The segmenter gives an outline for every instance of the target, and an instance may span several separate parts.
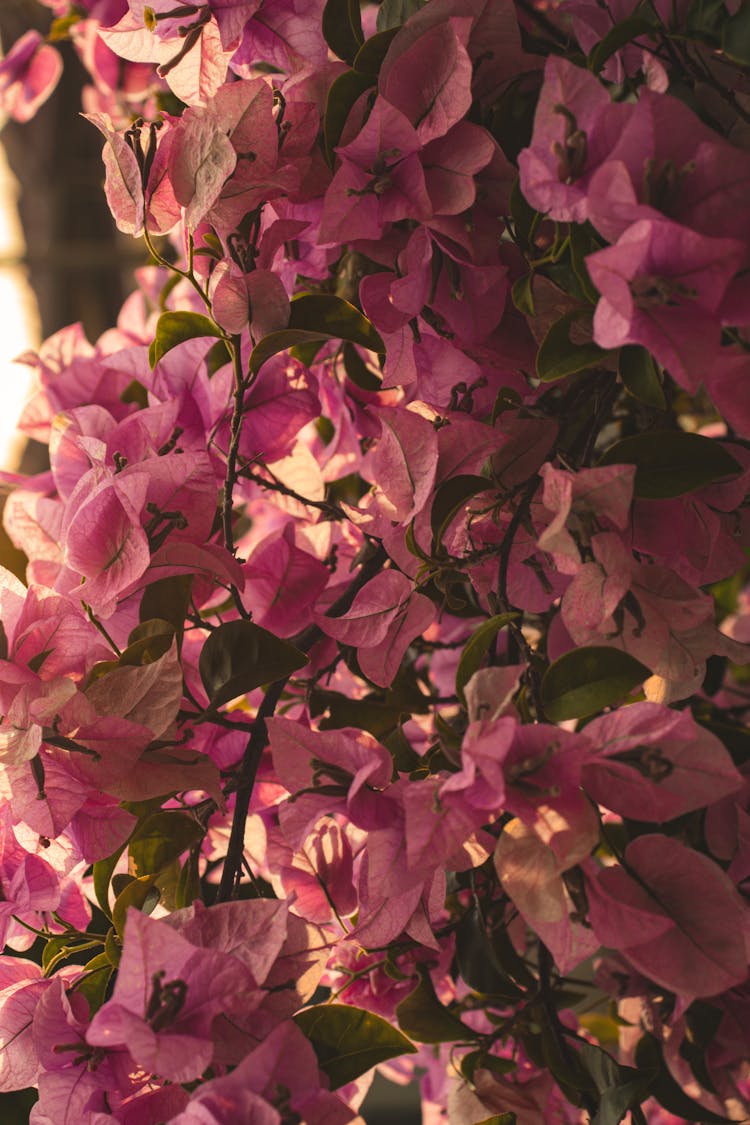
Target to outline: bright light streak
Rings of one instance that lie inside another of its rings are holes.
[[[0,468],[11,469],[16,466],[26,439],[15,431],[18,417],[33,388],[29,368],[12,363],[15,357],[29,349],[38,347],[40,340],[40,329],[36,304],[24,266],[14,263],[14,259],[21,260],[25,248],[21,229],[16,210],[17,185],[8,167],[4,152],[0,146]]]

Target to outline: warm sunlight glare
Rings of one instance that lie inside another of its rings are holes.
[[[0,147],[0,468],[6,469],[15,468],[23,446],[24,438],[16,433],[16,424],[21,410],[31,391],[29,368],[12,362],[18,354],[39,345],[39,324],[35,301],[22,262],[24,251],[23,235],[16,212],[17,184],[7,164],[4,151]]]

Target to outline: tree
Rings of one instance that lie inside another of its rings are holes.
[[[92,344],[77,325],[57,333],[30,357],[40,387],[19,424],[50,447],[50,472],[12,480],[4,526],[28,559],[27,586],[5,571],[0,582],[3,815],[0,1090],[39,1087],[33,1125],[351,1122],[376,1065],[395,1078],[421,1078],[425,1119],[458,1125],[742,1120],[747,1113],[748,814],[746,497],[750,473],[748,380],[748,11],[739,5],[433,0],[382,4],[134,0],[77,5],[51,0],[52,30],[18,41],[0,66],[1,97],[17,119],[28,118],[59,75],[54,42],[69,35],[93,74],[85,114],[103,137],[107,200],[120,232],[143,239],[151,256],[114,327]]]

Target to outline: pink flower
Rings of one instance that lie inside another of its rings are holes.
[[[694,392],[710,367],[719,345],[720,327],[717,311],[730,282],[744,260],[746,247],[736,239],[710,238],[666,220],[641,220],[630,226],[614,245],[590,255],[586,260],[592,281],[601,295],[594,317],[594,339],[603,348],[615,348],[627,344],[643,344],[681,385]]]
[[[0,107],[18,122],[26,122],[34,116],[37,110],[48,98],[55,88],[62,73],[63,63],[58,51],[44,42],[42,35],[37,30],[29,30],[16,41],[6,56],[0,62]]]

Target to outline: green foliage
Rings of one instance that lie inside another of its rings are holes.
[[[473,1040],[476,1036],[474,1032],[440,1002],[436,994],[429,971],[419,966],[417,986],[396,1007],[396,1014],[399,1026],[405,1034],[422,1043],[435,1043]]]
[[[519,617],[519,613],[511,612],[493,616],[481,623],[463,647],[456,672],[456,691],[460,698],[464,700],[464,689],[471,678],[480,667],[486,655],[500,630]]]
[[[402,25],[406,22],[408,18],[423,7],[426,0],[383,0],[378,10],[376,25],[378,33]]]
[[[571,338],[571,329],[577,324],[587,319],[591,315],[585,310],[575,310],[566,314],[550,327],[539,348],[536,361],[537,376],[544,382],[552,382],[599,364],[609,353],[592,342],[584,343],[574,343]]]
[[[567,652],[552,664],[545,673],[541,687],[542,700],[547,717],[555,722],[588,716],[616,703],[651,675],[650,670],[626,652],[607,646],[586,646]]]
[[[294,1017],[296,1023],[311,1042],[322,1070],[328,1075],[332,1089],[336,1089],[354,1080],[375,1065],[407,1053],[415,1053],[417,1049],[409,1039],[381,1017],[357,1007],[338,1004],[323,1004],[304,1009]]]
[[[149,348],[149,364],[153,369],[162,357],[178,345],[190,339],[196,338],[221,336],[222,332],[213,320],[201,314],[184,311],[169,311],[162,313],[157,323],[155,336]]]
[[[664,1060],[660,1044],[654,1036],[647,1034],[642,1037],[637,1046],[635,1060],[638,1067],[652,1071],[654,1075],[651,1081],[650,1092],[667,1112],[704,1125],[724,1125],[730,1120],[701,1106],[686,1094],[672,1076]]]
[[[201,651],[199,662],[200,675],[211,704],[214,709],[262,685],[286,678],[309,662],[306,654],[289,643],[247,620],[225,622],[211,633]]]
[[[608,449],[599,461],[599,465],[631,464],[636,466],[634,496],[646,499],[665,499],[680,496],[705,486],[730,479],[740,473],[741,467],[725,446],[711,438],[678,430],[652,431],[623,438]]]
[[[292,299],[289,325],[286,329],[271,333],[262,339],[253,350],[250,359],[250,370],[257,373],[267,360],[280,352],[299,344],[336,339],[353,342],[378,353],[385,351],[382,339],[368,319],[350,303],[336,296],[325,294],[306,294]]]
[[[327,0],[323,13],[322,22],[323,35],[334,54],[341,59],[351,64],[364,40],[362,28],[359,0]]]
[[[665,410],[667,404],[658,369],[654,359],[646,349],[637,345],[631,345],[621,348],[618,359],[618,372],[628,393],[646,405],[659,410]]]

